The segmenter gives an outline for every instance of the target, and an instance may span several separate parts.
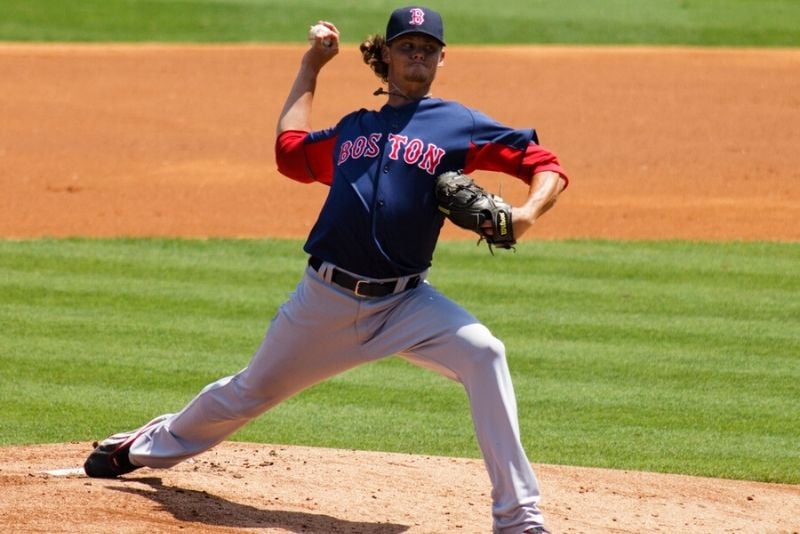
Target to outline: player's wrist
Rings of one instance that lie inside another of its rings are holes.
[[[517,223],[531,225],[535,221],[536,215],[536,210],[529,206],[526,205],[522,206],[512,207],[512,223],[516,224]]]
[[[518,238],[524,234],[534,223],[536,219],[536,212],[529,207],[523,206],[518,207],[512,207],[512,226],[515,238]]]

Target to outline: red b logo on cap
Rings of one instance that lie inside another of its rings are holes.
[[[419,8],[412,8],[410,11],[411,15],[411,19],[408,23],[412,25],[417,25],[419,26],[424,24],[424,20],[425,14],[423,10]]]

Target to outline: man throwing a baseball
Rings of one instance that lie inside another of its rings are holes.
[[[535,130],[508,128],[479,112],[432,96],[431,87],[446,54],[443,23],[439,13],[419,5],[394,10],[383,35],[372,35],[360,46],[364,60],[385,85],[374,93],[388,96],[379,110],[360,110],[345,115],[333,128],[313,130],[310,118],[318,74],[339,52],[339,34],[334,24],[322,22],[327,31],[315,32],[277,124],[276,158],[280,172],[303,183],[320,182],[330,187],[328,196],[305,244],[309,263],[295,291],[278,311],[261,346],[244,370],[208,385],[178,413],[163,415],[136,430],[114,435],[101,442],[84,464],[89,477],[116,477],[143,466],[165,469],[213,447],[251,420],[305,388],[358,365],[395,354],[461,383],[468,396],[476,435],[492,485],[494,532],[516,534],[545,531],[538,483],[521,444],[516,403],[503,343],[470,313],[435,289],[425,278],[445,216],[439,208],[435,190],[437,176],[457,170],[465,174],[481,169],[507,173],[531,185],[527,201],[511,210],[513,233],[519,238],[548,210],[568,182],[556,156],[539,145]],[[490,224],[482,225],[484,235],[494,232]]]

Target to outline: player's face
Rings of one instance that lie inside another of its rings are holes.
[[[433,82],[438,67],[442,65],[444,57],[444,51],[442,45],[436,40],[424,34],[408,34],[395,39],[384,50],[384,60],[389,66],[389,76],[396,81],[401,81],[419,84],[429,84]]]

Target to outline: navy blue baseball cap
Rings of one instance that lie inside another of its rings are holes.
[[[400,8],[393,11],[388,22],[385,37],[387,43],[402,35],[413,33],[420,33],[428,35],[440,42],[443,46],[445,45],[443,23],[441,15],[437,12],[429,8],[422,6],[407,6],[409,7]]]

